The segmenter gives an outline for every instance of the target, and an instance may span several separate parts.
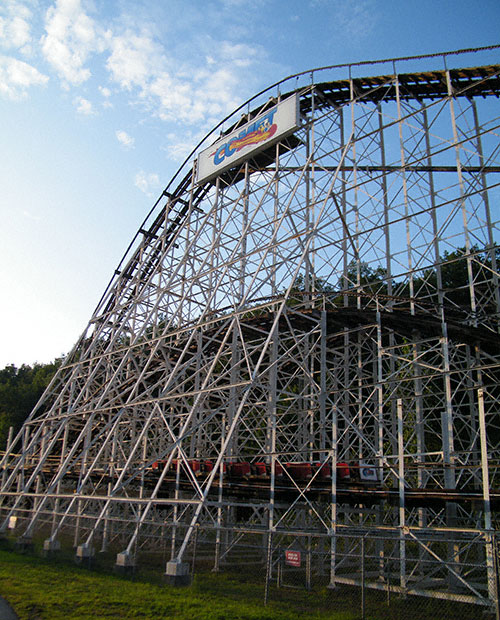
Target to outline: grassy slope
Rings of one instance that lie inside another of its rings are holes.
[[[219,575],[215,578],[210,575],[200,576],[190,588],[176,588],[129,580],[110,574],[97,574],[82,568],[0,550],[0,592],[8,601],[22,620],[94,620],[116,618],[131,618],[145,620],[159,620],[165,618],[172,620],[290,620],[297,617],[297,606],[290,607],[285,603],[272,603],[265,608],[262,603],[262,590],[258,594],[260,601],[245,585]],[[301,620],[333,620],[333,613],[311,614],[301,610],[299,613]],[[349,620],[357,616],[349,614],[334,616],[339,620]]]

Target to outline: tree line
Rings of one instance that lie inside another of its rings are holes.
[[[23,364],[19,368],[11,364],[0,370],[0,450],[5,450],[10,426],[14,427],[14,435],[19,431],[23,423],[38,401],[62,362],[62,358],[46,364],[36,363],[32,366]]]

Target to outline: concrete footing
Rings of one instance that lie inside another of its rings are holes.
[[[136,566],[134,557],[125,551],[117,554],[116,561],[114,568],[114,571],[119,574],[126,575],[130,575],[135,573]]]
[[[168,562],[166,568],[166,572],[164,576],[164,580],[167,584],[177,586],[185,586],[190,585],[191,580],[189,573],[189,564],[182,562],[178,560],[173,560]]]
[[[44,541],[43,546],[42,555],[45,557],[50,557],[56,555],[60,551],[61,547],[60,542],[56,539],[53,540],[49,538]]]
[[[9,518],[8,525],[8,529],[10,530],[14,530],[18,525],[18,520],[19,520],[17,516],[10,516]]]
[[[75,562],[79,564],[84,564],[90,565],[95,553],[94,548],[90,545],[86,543],[79,545],[76,549]]]

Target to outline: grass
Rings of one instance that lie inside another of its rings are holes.
[[[127,618],[145,620],[283,620],[357,620],[361,618],[359,588],[339,587],[332,591],[321,587],[309,593],[303,589],[271,588],[269,605],[263,605],[264,591],[263,576],[254,570],[243,570],[215,574],[209,571],[198,572],[191,587],[177,588],[161,584],[162,567],[151,558],[144,561],[140,572],[133,577],[118,576],[110,572],[113,556],[100,555],[92,570],[74,564],[72,554],[62,552],[54,559],[44,559],[35,554],[22,554],[12,551],[8,545],[0,545],[0,594],[7,599],[21,620],[93,620]],[[483,608],[451,602],[410,597],[405,598],[392,595],[390,607],[386,603],[386,593],[366,590],[366,620],[451,620],[457,618],[487,620]]]
[[[223,575],[200,575],[189,588],[176,588],[139,581],[133,581],[113,574],[95,573],[81,567],[4,550],[0,550],[0,592],[9,602],[21,620],[94,620],[118,618],[129,618],[145,620],[159,620],[165,618],[172,620],[290,620],[299,616],[302,620],[354,620],[358,614],[346,612],[335,615],[325,612],[311,613],[303,609],[299,611],[295,602],[272,602],[264,608],[262,601],[262,589],[257,593],[260,602],[255,595],[255,587]]]

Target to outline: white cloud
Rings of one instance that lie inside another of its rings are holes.
[[[149,34],[145,32],[137,34],[129,30],[122,35],[110,37],[110,42],[111,53],[107,61],[106,65],[113,79],[120,84],[122,88],[129,89],[136,87],[145,89],[149,81],[161,72],[163,51],[153,40]]]
[[[37,69],[26,63],[10,57],[0,56],[0,93],[12,99],[18,99],[25,96],[27,89],[32,86],[44,86],[49,80],[48,76],[41,74]]]
[[[207,34],[192,42],[190,49],[197,50],[190,56],[185,54],[180,61],[167,49],[156,40],[151,31],[145,28],[134,30],[129,26],[121,35],[109,35],[108,42],[111,52],[106,63],[111,79],[124,89],[136,94],[135,102],[145,106],[149,112],[165,121],[207,126],[214,118],[218,119],[236,107],[246,95],[251,94],[252,65],[259,63],[265,55],[262,47],[214,40]]]
[[[98,89],[103,97],[105,98],[103,102],[102,103],[102,107],[107,109],[112,108],[113,108],[113,105],[109,100],[112,94],[110,89],[106,87],[99,86]]]
[[[116,130],[115,134],[118,140],[123,146],[127,148],[131,148],[134,146],[134,142],[135,142],[134,138],[132,137],[123,130]]]
[[[153,192],[158,190],[160,186],[160,181],[158,175],[154,173],[150,173],[148,174],[141,170],[140,172],[136,174],[134,182],[135,186],[148,196],[151,197],[154,195]]]
[[[244,8],[248,8],[249,6],[248,0],[222,0],[222,5],[227,9],[231,10]],[[250,4],[251,8],[258,9],[263,4],[263,0],[253,0],[253,3]]]
[[[367,37],[373,30],[376,24],[378,18],[379,12],[377,4],[374,0],[338,0],[334,3],[329,0],[310,0],[310,6],[313,10],[317,8],[322,11],[328,10],[333,18],[333,25],[335,29],[342,33],[342,37],[358,41]]]
[[[219,44],[221,59],[232,63],[236,63],[237,66],[246,67],[250,65],[252,61],[258,54],[258,50],[251,46],[244,44],[236,44],[226,41],[224,41]]]
[[[207,131],[213,123],[232,110],[253,91],[252,80],[258,80],[257,63],[260,67],[266,58],[263,48],[212,37],[199,29],[187,46],[178,32],[175,37],[160,39],[155,23],[140,17],[140,13],[121,14],[112,22],[107,23],[95,16],[100,5],[92,0],[5,0],[0,0],[0,45],[26,51],[37,44],[51,71],[59,77],[64,88],[81,86],[93,77],[99,77],[100,68],[107,69],[110,80],[106,86],[94,84],[103,98],[99,102],[100,109],[113,107],[112,92],[128,91],[127,100],[151,116],[179,125],[186,125]],[[79,114],[96,114],[93,104],[82,96],[73,99]],[[31,28],[35,6],[42,18],[43,36],[33,38]],[[44,83],[48,78],[32,67],[30,76],[32,83]],[[242,0],[224,0],[224,8],[247,6]],[[205,19],[203,11],[195,9],[188,22]],[[1,85],[1,91],[12,96],[12,81]],[[117,139],[125,146],[132,146],[131,138],[121,134]],[[28,65],[24,65],[26,81]]]
[[[377,17],[377,9],[372,0],[356,0],[356,2],[349,1],[345,1],[340,5],[338,14],[339,24],[344,32],[352,38],[363,38],[369,35],[373,29],[375,25]]]
[[[372,31],[376,23],[378,15],[378,8],[374,0],[336,0],[335,6],[328,0],[311,0],[310,4],[313,9],[318,8],[324,11],[323,7],[327,7],[331,10],[334,20],[334,25],[336,29],[342,32],[342,35],[350,39],[358,40],[367,37]]]
[[[194,133],[188,130],[182,132],[181,136],[174,133],[167,134],[168,145],[160,148],[167,152],[169,159],[180,162],[184,160],[194,147],[204,136],[206,132],[200,132]]]
[[[92,52],[105,50],[106,35],[97,28],[94,22],[82,9],[80,5],[80,0],[57,0],[55,6],[49,8],[46,14],[46,33],[41,40],[43,53],[46,59],[67,84],[79,85],[89,79],[92,72],[84,65]]]
[[[160,117],[164,120],[173,120],[180,116],[190,116],[193,122],[201,120],[204,115],[199,116],[193,108],[192,99],[193,101],[194,87],[187,81],[183,82],[170,76],[167,72],[163,72],[150,85],[148,91],[149,95],[155,97],[160,105],[158,111]]]
[[[31,40],[31,36],[30,32],[31,28],[29,21],[32,16],[31,10],[27,7],[25,3],[17,0],[7,0],[0,8],[0,45],[5,49],[13,48],[20,49],[24,52],[28,52]]]
[[[106,23],[97,17],[97,8],[103,5],[90,0],[5,0],[0,1],[0,46],[11,46],[26,51],[37,43],[45,60],[60,79],[64,88],[76,87],[99,75],[99,68],[104,67],[108,71],[113,87],[95,84],[103,98],[98,105],[102,108],[112,108],[111,90],[117,93],[120,88],[129,92],[128,101],[139,106],[147,113],[164,121],[209,129],[211,123],[228,113],[253,92],[253,83],[259,79],[256,66],[262,67],[267,57],[264,48],[215,38],[199,29],[186,46],[181,34],[172,31],[176,36],[160,39],[158,35],[161,31],[153,21],[148,22],[140,13],[120,13],[115,21]],[[31,35],[31,28],[35,7],[42,16],[43,37],[36,39]],[[90,102],[81,98],[75,102],[81,114],[93,114],[94,110]],[[221,9],[228,10],[248,5],[242,0],[221,0]],[[202,11],[194,9],[185,25],[200,22],[207,17]]]
[[[23,215],[28,219],[37,222],[42,220],[42,217],[37,215],[35,215],[28,211],[24,210],[23,211]]]
[[[95,114],[92,103],[88,100],[82,97],[77,97],[74,99],[74,103],[77,107],[77,112],[83,115],[87,115],[87,116]]]
[[[259,79],[258,67],[262,67],[267,57],[263,47],[217,39],[206,33],[195,35],[189,45],[185,45],[180,37],[159,40],[154,24],[138,20],[137,15],[122,15],[110,26],[102,21],[98,22],[86,8],[93,7],[92,0],[52,0],[42,19],[45,31],[39,41],[41,52],[53,71],[58,75],[64,88],[80,86],[89,80],[94,73],[99,76],[99,63],[107,70],[112,86],[95,85],[103,98],[98,105],[102,108],[111,108],[112,89],[116,95],[120,89],[129,92],[127,97],[130,103],[140,106],[147,114],[178,125],[182,124],[206,131],[223,116],[231,111],[253,91],[253,83]],[[2,33],[8,32],[9,45],[28,46],[33,43],[30,33],[31,10],[26,6],[45,6],[35,0],[6,0],[9,10],[0,11]],[[82,96],[73,100],[80,114],[95,114],[93,104]],[[132,146],[131,138],[121,134],[117,139],[125,146]],[[227,0],[226,5],[237,5],[242,0]],[[38,79],[43,81],[46,77],[38,73]],[[202,20],[201,10],[196,17]],[[24,9],[17,12],[12,7]]]

